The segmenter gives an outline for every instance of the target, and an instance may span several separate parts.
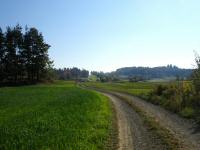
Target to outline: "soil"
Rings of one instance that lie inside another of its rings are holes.
[[[117,96],[124,97],[129,100],[129,103],[132,103],[142,110],[146,112],[148,115],[149,116],[156,118],[156,120],[162,127],[166,128],[172,132],[176,138],[177,138],[183,143],[184,147],[184,149],[193,150],[200,150],[200,133],[197,129],[197,127],[196,123],[192,120],[186,119],[181,117],[174,113],[170,112],[159,106],[152,104],[141,99],[137,97],[131,96],[133,95],[123,94],[125,93],[112,92],[113,94]]]
[[[147,130],[143,122],[143,121],[138,114],[133,109],[129,104],[117,97],[113,95],[106,93],[102,93],[105,95],[110,98],[114,105],[116,110],[118,123],[119,142],[118,147],[119,150],[164,150],[166,149],[162,142],[150,132]]]

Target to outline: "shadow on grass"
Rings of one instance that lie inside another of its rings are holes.
[[[40,82],[38,81],[22,81],[20,82],[0,82],[0,88],[3,87],[14,87],[21,86],[30,85],[34,85]]]

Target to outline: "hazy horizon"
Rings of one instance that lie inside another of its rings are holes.
[[[127,0],[123,1],[117,0],[109,0],[95,1],[89,0],[83,1],[79,0],[71,1],[62,0],[56,1],[42,0],[44,1],[37,0],[33,1],[21,0],[2,0],[0,8],[2,13],[0,15],[1,19],[0,26],[5,31],[6,26],[14,26],[18,23],[23,26],[35,27],[42,32],[47,43],[51,45],[49,53],[50,57],[54,62],[56,68],[69,67],[75,67],[84,68],[90,70],[109,72],[124,67],[140,66],[149,67],[165,66],[169,64],[175,65],[181,68],[192,68],[195,63],[193,49],[200,53],[200,1],[194,0],[154,0],[150,1],[140,0]]]

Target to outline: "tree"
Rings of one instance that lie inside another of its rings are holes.
[[[59,69],[55,69],[55,71],[57,75],[58,79],[65,80],[72,80],[77,79],[75,80],[82,78],[88,78],[89,74],[89,71],[84,69],[81,70],[81,69],[75,67],[73,68],[67,68]]]
[[[196,52],[195,55],[195,59],[197,67],[193,72],[192,77],[193,84],[195,89],[196,93],[200,94],[200,57]]]
[[[18,73],[21,71],[18,68],[20,64],[19,65],[19,60],[20,54],[19,54],[21,47],[22,49],[23,39],[22,28],[18,25],[12,29],[9,27],[7,27],[7,30],[5,34],[5,66],[5,70],[7,78],[7,80],[10,80],[15,82],[17,81]]]
[[[4,67],[4,59],[5,55],[4,42],[4,35],[1,28],[0,29],[0,82],[5,78]]]
[[[52,68],[53,61],[50,61],[48,54],[49,45],[45,43],[42,33],[41,33],[35,28],[26,28],[25,33],[22,32],[22,28],[19,24],[14,27],[15,28],[7,27],[6,32],[3,32],[0,28],[0,83],[17,83],[29,81],[38,81],[41,79],[49,79],[51,75],[52,77],[54,72]]]
[[[50,45],[49,45],[44,42],[43,35],[37,31],[38,30],[34,28],[30,29],[36,32],[36,36],[35,39],[36,39],[35,43],[36,45],[34,50],[35,58],[36,59],[33,59],[35,66],[35,70],[37,81],[39,81],[41,77],[45,77],[47,72],[48,68],[51,68],[51,64],[54,63],[50,61],[49,58],[48,54],[48,50],[50,47]]]
[[[84,78],[88,78],[89,74],[89,71],[88,71],[84,69],[82,70],[81,71],[81,77]]]
[[[50,45],[46,44],[44,41],[42,34],[38,32],[39,31],[35,28],[29,28],[31,29],[26,29],[26,32],[24,36],[24,49],[21,54],[22,54],[22,58],[24,61],[28,76],[28,80],[31,81],[37,80],[38,81],[41,79],[39,78],[44,78],[46,74],[48,69],[51,65],[53,62],[50,61],[48,54],[48,50],[50,47]]]
[[[71,70],[72,77],[75,79],[78,79],[80,76],[81,70],[75,67],[74,66]]]

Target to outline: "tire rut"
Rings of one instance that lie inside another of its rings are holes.
[[[200,150],[200,132],[197,132],[196,129],[196,125],[194,122],[194,121],[186,119],[180,117],[176,114],[170,112],[159,106],[155,105],[154,105],[134,96],[122,93],[114,92],[110,92],[113,94],[117,96],[124,97],[129,100],[129,103],[132,103],[144,111],[150,116],[156,118],[156,119],[160,124],[162,126],[166,128],[171,131],[174,135],[176,137],[183,143],[184,147],[184,149],[191,150]]]
[[[144,123],[140,116],[136,113],[130,105],[123,100],[113,95],[106,93],[101,92],[101,93],[110,98],[114,105],[117,113],[119,136],[119,150],[164,150],[166,149],[164,145],[162,144],[160,140],[149,132],[144,125]]]

